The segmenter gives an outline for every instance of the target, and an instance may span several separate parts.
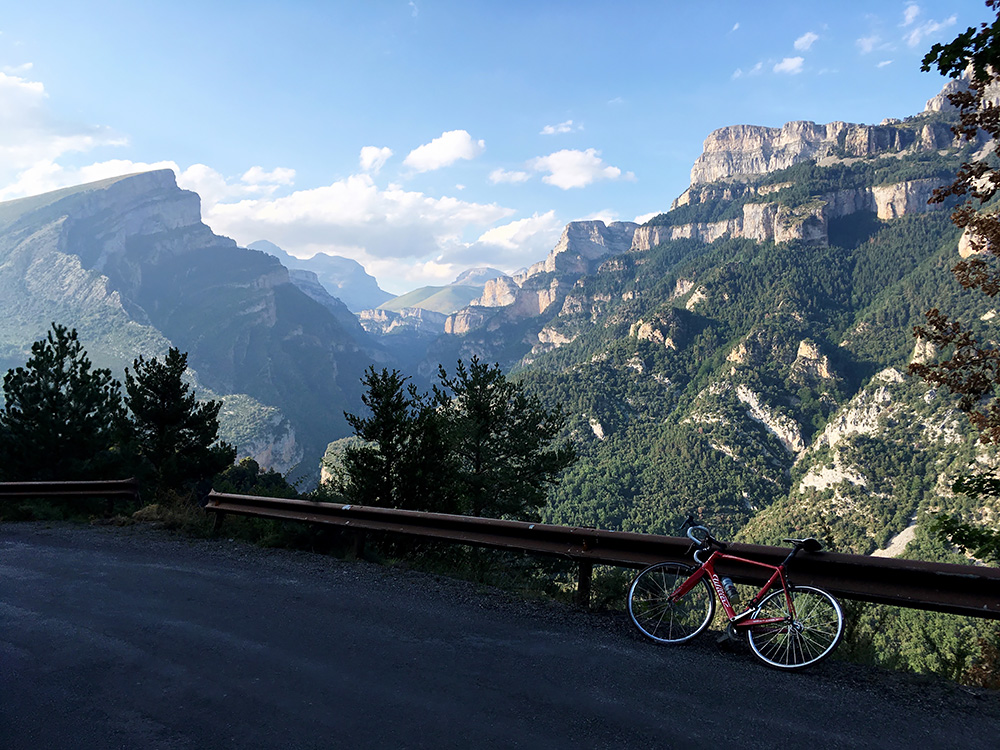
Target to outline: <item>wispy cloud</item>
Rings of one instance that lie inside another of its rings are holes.
[[[454,130],[445,132],[439,137],[434,139],[429,143],[419,146],[408,154],[403,163],[417,172],[424,172],[439,169],[450,165],[460,160],[471,160],[482,154],[485,149],[485,140],[474,140],[466,130]]]
[[[799,51],[806,51],[810,49],[813,44],[819,39],[818,35],[811,31],[809,31],[796,39],[794,43],[794,48]]]
[[[760,74],[763,69],[763,62],[759,61],[751,68],[747,71],[743,71],[741,68],[737,68],[730,77],[735,80],[747,76],[754,76]]]
[[[876,66],[878,68],[883,68],[893,63],[893,60],[884,60],[879,62],[878,62]]]
[[[916,3],[912,3],[907,5],[904,11],[904,15],[903,26],[908,26],[914,23],[921,11],[920,7]]]
[[[580,130],[584,130],[582,125],[574,125],[574,120],[568,120],[556,125],[545,125],[539,134],[547,135],[562,134]]]
[[[876,34],[870,36],[858,38],[855,43],[861,54],[868,54],[882,45],[882,40],[880,36]]]
[[[785,58],[774,65],[773,72],[783,74],[795,75],[802,72],[805,59],[800,56]]]
[[[488,178],[491,184],[510,183],[522,183],[528,181],[532,175],[523,171],[507,171],[501,168],[492,171]]]
[[[953,15],[942,21],[934,21],[930,20],[916,26],[904,37],[907,45],[911,47],[916,47],[922,45],[925,39],[933,36],[939,32],[954,25],[957,20],[957,16]]]

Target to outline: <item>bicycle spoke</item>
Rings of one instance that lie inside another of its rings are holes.
[[[791,590],[796,617],[779,626],[753,626],[749,628],[748,639],[755,654],[771,666],[786,669],[796,669],[815,663],[829,654],[838,643],[843,631],[843,618],[837,601],[827,593],[812,587],[798,587]],[[754,619],[777,617],[788,618],[787,603],[784,590],[767,596],[754,614]]]
[[[714,611],[713,594],[706,580],[701,582],[676,601],[671,601],[671,596],[677,589],[695,570],[691,567],[676,563],[661,563],[648,568],[637,576],[629,592],[629,613],[635,625],[648,637],[659,642],[676,643],[690,639],[707,626]]]

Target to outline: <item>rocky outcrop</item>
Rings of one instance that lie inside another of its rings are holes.
[[[584,273],[590,270],[590,262],[611,255],[627,252],[632,245],[633,235],[639,225],[632,222],[613,222],[606,225],[602,220],[572,222],[567,225],[559,241],[550,253],[544,264],[543,272],[559,272]]]
[[[629,251],[633,244],[633,237],[639,225],[632,222],[613,222],[609,224],[597,220],[572,222],[566,226],[559,241],[545,260],[514,276],[500,276],[486,282],[482,294],[467,307],[449,316],[444,327],[445,333],[459,335],[489,325],[495,327],[502,323],[515,322],[540,315],[554,305],[564,300],[566,288],[574,282],[579,275],[591,272],[602,259]]]
[[[172,171],[164,170],[114,178],[0,205],[0,285],[3,289],[9,323],[0,339],[0,352],[16,351],[25,336],[36,337],[40,327],[55,319],[78,329],[94,361],[118,374],[137,356],[160,356],[172,345],[186,352],[199,389],[221,399],[244,393],[246,409],[223,420],[223,438],[236,444],[242,455],[254,455],[265,468],[291,460],[298,449],[308,460],[318,458],[329,437],[349,431],[342,412],[359,394],[361,377],[376,348],[351,314],[317,285],[315,275],[300,276],[293,285],[289,271],[275,258],[216,235],[201,221],[198,195],[178,188]],[[252,412],[273,409],[283,427],[279,435],[271,422],[254,419]],[[39,284],[51,291],[39,295]]]
[[[780,413],[768,406],[756,392],[744,385],[737,385],[736,390],[736,397],[746,406],[748,414],[751,418],[760,423],[777,438],[784,448],[793,456],[797,456],[804,452],[806,446],[799,426],[794,419]]]
[[[908,123],[871,126],[838,122],[819,124],[808,121],[792,121],[779,128],[750,125],[735,125],[716,130],[706,138],[702,154],[697,159],[691,171],[691,184],[696,185],[778,171],[803,161],[825,157],[862,158],[912,149],[938,148],[946,130],[930,124],[920,129]],[[946,141],[952,143],[953,136]]]
[[[828,422],[821,435],[814,442],[817,447],[828,446],[832,448],[845,437],[856,434],[872,434],[879,430],[879,418],[884,416],[894,400],[889,386],[903,381],[903,374],[894,368],[887,368],[876,375],[871,385],[860,392]]]
[[[511,305],[516,301],[520,286],[510,276],[500,276],[485,283],[482,296],[472,302],[472,305],[487,307],[501,307]]]
[[[885,220],[895,219],[907,214],[922,213],[941,208],[941,204],[927,204],[935,188],[940,185],[940,179],[930,178],[874,187],[870,190],[874,201],[878,219]]]
[[[404,308],[398,311],[391,311],[383,309],[371,309],[362,311],[357,315],[361,325],[368,333],[380,336],[389,336],[407,332],[429,337],[439,335],[444,332],[447,316],[443,314],[421,308]]]
[[[821,380],[835,380],[839,378],[832,368],[829,357],[821,352],[818,346],[812,340],[802,340],[799,344],[795,359],[791,367],[792,377],[801,382],[807,382]]]
[[[461,335],[484,326],[486,322],[496,315],[496,310],[487,308],[471,306],[447,316],[444,325],[444,333],[452,335]]]
[[[709,243],[724,237],[741,238],[779,243],[798,240],[823,245],[828,244],[828,221],[861,212],[874,212],[880,220],[891,220],[909,214],[940,210],[943,205],[927,203],[940,180],[929,178],[871,187],[839,191],[824,195],[804,204],[792,207],[775,202],[757,202],[743,204],[742,217],[716,222],[642,226],[635,231],[631,250],[647,250],[663,242],[684,238],[690,238]]]

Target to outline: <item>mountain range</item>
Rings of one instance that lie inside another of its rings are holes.
[[[52,321],[75,326],[95,363],[120,373],[137,355],[161,355],[171,344],[189,353],[190,376],[202,396],[224,399],[223,437],[267,467],[316,473],[325,446],[349,433],[342,412],[361,410],[361,375],[368,365],[397,367],[425,386],[437,368],[474,355],[501,365],[547,401],[564,406],[581,458],[554,491],[544,514],[553,522],[668,533],[690,512],[725,534],[767,543],[784,533],[815,533],[843,551],[895,554],[906,546],[936,559],[949,553],[922,530],[921,513],[932,508],[968,509],[968,500],[950,494],[948,478],[972,461],[992,461],[975,443],[953,400],[906,376],[908,362],[933,355],[910,335],[929,306],[988,322],[997,314],[988,301],[963,294],[949,273],[961,243],[944,204],[927,204],[935,186],[948,182],[969,151],[949,131],[955,117],[939,95],[918,115],[877,125],[795,122],[776,128],[741,125],[713,131],[692,170],[690,187],[666,211],[646,222],[573,221],[546,258],[515,274],[482,269],[445,287],[424,289],[391,300],[355,262],[323,255],[299,261],[266,241],[243,249],[201,223],[198,195],[178,188],[169,170],[131,175],[0,204],[0,291],[8,313],[0,324],[0,368],[18,366]]]

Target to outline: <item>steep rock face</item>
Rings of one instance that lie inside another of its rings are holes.
[[[461,335],[485,326],[495,328],[505,323],[512,323],[539,315],[565,298],[565,291],[579,275],[593,271],[600,259],[627,252],[632,247],[634,234],[640,225],[630,222],[613,222],[609,224],[598,220],[592,221],[572,222],[566,226],[559,241],[544,261],[534,264],[526,271],[515,276],[502,276],[487,281],[481,296],[473,301],[471,305],[449,316],[445,324],[445,333]]]
[[[893,184],[873,187],[871,192],[879,219],[886,220],[897,218],[907,214],[922,213],[941,208],[941,204],[927,204],[935,188],[940,185],[940,180],[934,179],[923,179]]]
[[[545,261],[544,271],[549,273],[559,271],[575,273],[589,271],[589,262],[606,256],[626,252],[631,247],[633,234],[639,225],[631,222],[613,222],[606,225],[602,220],[573,222],[566,226],[562,236]]]
[[[742,217],[715,222],[668,225],[649,225],[638,227],[633,234],[632,251],[643,251],[669,240],[690,238],[709,243],[726,236],[779,243],[796,240],[820,244],[828,243],[828,221],[864,211],[874,212],[880,220],[892,220],[908,214],[921,213],[942,209],[942,205],[927,203],[941,180],[928,178],[872,187],[837,191],[800,206],[790,207],[775,202],[747,203],[742,206]]]
[[[691,184],[696,185],[749,175],[766,173],[784,169],[802,161],[833,155],[864,158],[886,153],[896,153],[912,147],[920,148],[935,147],[941,134],[933,126],[930,131],[933,144],[924,143],[923,132],[918,140],[917,129],[895,124],[873,126],[834,122],[825,125],[807,121],[792,121],[779,128],[749,125],[728,126],[715,131],[706,138],[702,154],[696,161],[691,172]]]
[[[520,287],[512,277],[506,276],[489,280],[485,284],[482,296],[473,301],[473,305],[485,307],[503,307],[513,304],[517,298]]]
[[[399,311],[391,311],[380,309],[362,310],[358,315],[361,324],[367,332],[384,336],[393,335],[405,329],[423,335],[432,336],[444,333],[444,325],[448,316],[443,314],[421,308],[405,308]]]
[[[307,259],[301,259],[291,255],[275,244],[265,240],[259,240],[247,245],[251,249],[258,250],[278,258],[286,268],[309,271],[315,274],[319,282],[329,294],[342,302],[350,311],[357,312],[364,309],[373,308],[392,299],[394,295],[384,291],[379,287],[375,278],[368,274],[360,264],[351,259],[320,252]]]
[[[198,195],[178,188],[169,170],[116,178],[0,205],[0,285],[16,324],[3,327],[0,350],[23,348],[52,320],[74,325],[86,338],[94,362],[120,371],[136,355],[157,356],[172,345],[187,353],[200,387],[221,399],[236,393],[246,395],[256,407],[275,408],[288,423],[280,435],[258,420],[256,424],[269,433],[245,438],[244,443],[254,442],[255,455],[291,456],[290,440],[317,458],[330,437],[347,432],[342,408],[357,395],[361,373],[370,359],[362,344],[366,336],[352,317],[331,312],[329,299],[317,301],[292,284],[288,271],[275,257],[237,246],[232,240],[214,235],[201,221]],[[36,294],[40,285],[49,289],[47,297]],[[248,413],[234,421],[253,422]]]

